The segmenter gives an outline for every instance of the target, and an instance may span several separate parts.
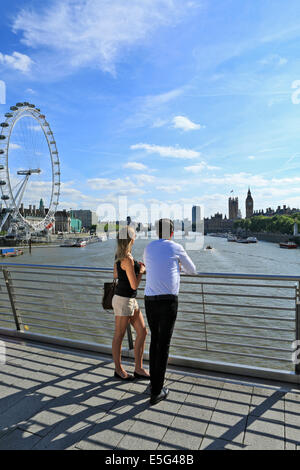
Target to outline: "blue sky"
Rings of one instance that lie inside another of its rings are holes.
[[[241,212],[245,214],[244,202],[250,185],[256,210],[284,204],[300,208],[299,174],[300,84],[300,5],[298,1],[262,0],[120,0],[10,0],[2,10],[0,21],[0,79],[6,83],[6,104],[0,104],[1,117],[17,101],[32,101],[45,113],[55,135],[60,156],[62,175],[61,208],[90,208],[94,210],[102,203],[116,202],[119,195],[127,196],[129,205],[134,203],[203,204],[206,216],[217,212],[228,213],[227,201],[231,190],[239,197]]]

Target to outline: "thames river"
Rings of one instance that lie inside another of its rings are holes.
[[[292,250],[280,249],[279,244],[259,241],[255,244],[244,244],[228,242],[225,238],[205,236],[203,249],[187,251],[195,264],[198,272],[209,272],[259,274],[300,275],[300,249]],[[57,246],[37,247],[33,245],[31,255],[26,248],[23,256],[7,259],[8,262],[54,265],[101,267],[113,267],[114,254],[116,242],[113,238],[107,241],[88,245],[81,248],[65,248]],[[136,259],[142,260],[144,247],[152,240],[137,239],[133,248],[133,254]],[[184,240],[175,240],[184,246]],[[209,244],[213,250],[205,249]]]

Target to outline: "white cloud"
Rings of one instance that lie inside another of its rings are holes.
[[[215,166],[211,166],[206,163],[207,162],[202,161],[201,162],[191,166],[185,167],[184,168],[186,171],[194,173],[198,173],[204,170],[220,170],[220,167]]]
[[[141,195],[145,193],[145,191],[141,189],[137,188],[129,188],[127,189],[123,189],[118,191],[117,194],[124,195],[129,195],[127,196],[134,195]]]
[[[155,119],[155,120],[152,125],[153,128],[159,128],[165,126],[167,123],[168,125],[169,120],[164,120],[160,118],[159,118]]]
[[[172,121],[174,129],[175,127],[184,131],[198,130],[205,127],[206,126],[201,126],[200,124],[196,124],[186,117],[182,116],[175,116]]]
[[[141,163],[135,162],[129,162],[123,165],[124,168],[128,168],[133,170],[142,171],[147,169],[147,166]]]
[[[65,64],[75,68],[88,65],[100,67],[104,71],[115,73],[115,64],[122,56],[122,52],[126,51],[136,45],[142,43],[160,27],[174,26],[194,5],[185,5],[179,0],[132,0],[128,1],[122,0],[66,0],[55,0],[39,11],[27,8],[20,11],[13,24],[13,31],[23,33],[22,42],[31,47],[50,49],[64,58]]]
[[[285,57],[282,57],[277,54],[272,54],[260,60],[260,62],[262,65],[266,65],[271,66],[269,65],[281,66],[286,65],[288,61]]]
[[[177,147],[163,146],[158,146],[158,145],[139,143],[141,144],[136,144],[129,147],[134,150],[140,150],[138,149],[144,150],[148,153],[152,154],[154,153],[158,154],[162,157],[167,157],[183,159],[193,159],[199,157],[200,153],[194,150],[181,148]]]
[[[181,191],[182,189],[183,188],[179,185],[170,184],[168,185],[164,185],[156,186],[156,189],[162,191],[166,192],[167,193],[176,193]]]
[[[91,189],[96,190],[113,190],[134,189],[135,185],[133,181],[132,181],[127,177],[125,178],[110,179],[108,178],[96,178],[88,179],[87,182]]]
[[[138,184],[143,185],[148,183],[152,183],[154,182],[156,178],[154,176],[146,174],[142,174],[140,175],[136,175],[136,179]]]
[[[257,157],[250,155],[252,156],[248,156],[248,159],[251,160],[253,160]]]
[[[139,188],[137,183],[133,181],[128,177],[123,178],[112,179],[106,178],[96,178],[87,180],[90,189],[98,191],[105,191],[107,197],[105,198],[112,201],[116,196],[120,195],[135,196],[144,194],[145,192],[143,189]],[[142,180],[140,184],[141,187],[144,183]],[[107,194],[108,191],[111,191],[111,193]]]
[[[292,185],[297,185],[297,191],[299,191],[300,177],[296,176],[295,177],[275,178],[271,178],[269,179],[261,175],[254,175],[249,173],[239,172],[241,173],[225,174],[219,177],[214,177],[204,178],[202,181],[206,183],[221,185],[229,185],[233,187],[254,187],[263,188],[268,191],[275,187],[286,186],[290,190]]]
[[[9,149],[12,150],[20,149],[22,147],[18,144],[12,143],[9,144]]]
[[[142,96],[134,99],[131,106],[133,111],[133,114],[127,118],[124,122],[125,127],[142,127],[146,125],[149,125],[154,128],[158,128],[162,127],[170,122],[170,119],[162,119],[159,117],[164,110],[168,108],[168,104],[184,94],[188,88],[188,86],[182,86],[182,87],[174,89],[159,94]]]
[[[145,97],[145,101],[144,104],[145,106],[154,107],[168,103],[172,101],[184,93],[184,87],[174,89],[167,92],[156,95],[150,95]]]
[[[13,54],[12,55],[8,55],[0,53],[0,64],[2,64],[9,67],[22,72],[22,73],[26,73],[30,71],[33,62],[30,57],[24,54],[17,52],[13,52]]]

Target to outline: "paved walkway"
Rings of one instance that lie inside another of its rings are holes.
[[[10,339],[6,341],[7,363],[0,368],[0,449],[120,449],[148,450],[227,449],[300,449],[300,390],[293,386],[268,384],[210,375],[203,373],[196,374],[168,369],[167,384],[170,391],[168,399],[150,408],[146,382],[123,383],[113,379],[113,364],[110,357],[64,350]],[[134,371],[130,362],[126,370]]]

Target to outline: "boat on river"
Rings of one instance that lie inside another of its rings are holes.
[[[83,239],[77,239],[74,244],[73,246],[76,247],[85,247],[87,245],[87,241]]]
[[[298,245],[295,243],[291,241],[287,241],[289,242],[282,242],[278,245],[280,245],[280,248],[290,249],[294,249],[298,248]]]
[[[64,243],[59,246],[61,247],[74,247],[74,240],[68,239],[67,239],[63,242]]]
[[[88,241],[88,240],[80,238],[76,238],[78,239],[69,239],[65,240],[63,244],[60,245],[60,247],[83,247],[87,245]]]
[[[237,240],[236,236],[232,235],[234,234],[229,233],[227,237],[227,241],[230,242],[236,242]]]
[[[18,256],[23,255],[24,252],[21,250],[14,248],[1,248],[0,251],[1,256],[4,257],[14,257]]]
[[[249,237],[247,238],[248,242],[249,243],[257,243],[257,238],[255,237]]]

